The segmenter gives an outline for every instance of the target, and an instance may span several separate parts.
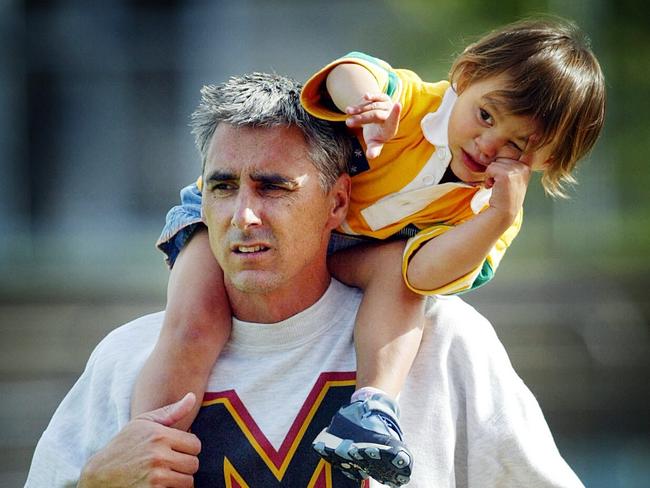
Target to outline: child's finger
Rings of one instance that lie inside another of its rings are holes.
[[[524,175],[529,179],[532,172],[531,165],[519,160],[502,159],[498,159],[491,163],[486,170],[486,176],[490,176],[494,178],[498,178],[505,176],[519,174]]]
[[[371,142],[369,142],[366,149],[366,158],[369,159],[373,159],[379,156],[383,147],[383,144],[379,143]]]
[[[525,147],[520,156],[518,161],[528,166],[531,166],[537,143],[540,137],[533,133],[529,138]]]
[[[393,108],[393,103],[389,101],[369,101],[355,105],[346,107],[346,113],[351,115],[373,111],[385,111],[389,112]]]
[[[371,102],[379,101],[390,102],[391,98],[387,95],[383,93],[367,93],[363,95],[363,100]]]
[[[346,119],[346,124],[350,127],[360,127],[367,124],[376,123],[380,124],[386,121],[391,112],[374,110],[373,111],[352,115]]]
[[[346,108],[346,112],[350,114],[350,110],[356,113],[369,110],[380,109],[390,110],[393,103],[389,97],[382,93],[366,93],[362,98],[359,103],[350,106]]]
[[[402,108],[400,103],[395,103],[392,107],[386,119],[384,126],[384,130],[388,133],[393,137],[397,133],[400,119],[401,109]]]

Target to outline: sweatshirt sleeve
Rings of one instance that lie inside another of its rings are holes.
[[[139,366],[150,350],[146,342],[142,348],[146,336],[142,334],[131,341],[117,328],[103,340],[92,353],[82,374],[62,401],[36,446],[25,488],[59,488],[76,486],[82,470],[89,458],[106,445],[123,427],[129,421],[130,394]],[[153,331],[158,330],[151,325],[147,324]]]
[[[81,471],[87,460],[97,449],[99,445],[108,441],[104,432],[97,428],[96,424],[108,425],[110,419],[114,419],[114,415],[108,405],[107,398],[94,387],[95,363],[92,356],[86,369],[58,407],[49,424],[36,446],[25,488],[50,487],[73,487],[77,484]]]
[[[457,391],[462,392],[460,401],[466,414],[466,460],[456,460],[467,466],[467,486],[472,487],[500,486],[504,488],[525,486],[529,488],[585,488],[581,482],[560,454],[538,403],[532,393],[516,373],[503,346],[489,323],[485,321],[470,327],[465,325],[452,341],[450,362],[454,371],[453,377],[461,379],[462,384],[455,385]]]

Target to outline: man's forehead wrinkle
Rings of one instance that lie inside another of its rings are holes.
[[[235,180],[249,179],[272,184],[289,184],[299,188],[308,180],[301,176],[308,171],[303,164],[307,163],[316,170],[307,143],[299,129],[294,127],[275,127],[271,128],[235,127],[223,124],[214,135],[204,173],[210,176],[215,170],[223,174],[232,173]]]

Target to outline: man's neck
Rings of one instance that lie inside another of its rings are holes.
[[[261,323],[277,323],[299,313],[308,308],[318,301],[329,287],[332,277],[326,273],[319,277],[313,277],[308,283],[298,284],[292,284],[269,292],[259,293],[244,292],[235,288],[226,280],[225,286],[229,297],[233,316],[242,321]]]

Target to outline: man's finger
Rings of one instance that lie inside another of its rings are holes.
[[[170,488],[192,488],[194,485],[194,480],[192,475],[183,473],[177,472],[171,472],[166,473],[164,482],[167,484],[163,485]]]
[[[181,420],[191,412],[196,401],[194,393],[190,392],[177,402],[162,407],[158,409],[138,415],[135,419],[140,419],[149,420],[165,426],[170,426]]]
[[[177,452],[195,456],[199,454],[201,450],[201,442],[195,434],[175,429],[170,434],[170,445],[173,450]]]
[[[174,471],[180,473],[192,475],[198,471],[199,467],[199,460],[196,455],[192,455],[181,453],[175,452],[170,460],[169,467]]]

